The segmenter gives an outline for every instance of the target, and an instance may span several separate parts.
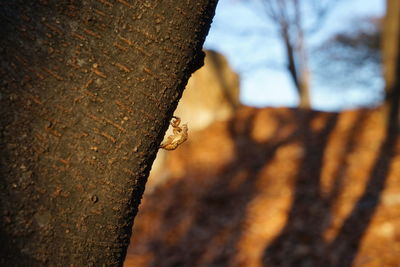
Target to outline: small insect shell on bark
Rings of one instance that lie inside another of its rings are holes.
[[[173,116],[173,117],[170,123],[173,129],[173,134],[169,136],[161,143],[160,148],[162,148],[166,150],[175,150],[177,147],[188,139],[188,129],[187,124],[184,124],[180,126],[181,119],[179,117]]]

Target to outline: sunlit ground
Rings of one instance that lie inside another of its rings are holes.
[[[321,113],[291,109],[262,109],[242,108],[234,121],[217,123],[198,133],[193,133],[188,144],[171,153],[166,169],[169,180],[155,188],[151,188],[155,181],[149,180],[149,193],[145,195],[134,229],[134,235],[125,266],[342,266],[400,266],[400,240],[400,144],[396,135],[385,135],[384,118],[380,110],[363,110],[340,113]]]

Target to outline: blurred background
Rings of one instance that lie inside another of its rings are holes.
[[[335,266],[341,267],[360,266],[400,266],[400,148],[399,127],[400,77],[400,0],[221,0],[205,44],[205,65],[191,76],[175,114],[189,127],[189,139],[174,151],[159,151],[146,186],[145,194],[134,224],[133,235],[124,266],[236,266],[264,267],[271,266],[304,267]]]
[[[292,57],[300,79],[303,72],[307,72],[307,84],[311,106],[315,109],[330,111],[376,105],[383,99],[383,81],[381,68],[380,41],[382,30],[382,19],[385,13],[386,0],[326,0],[314,1],[310,0],[294,1],[240,0],[221,0],[218,5],[215,17],[204,47],[218,51],[227,57],[233,68],[241,76],[241,100],[244,104],[261,107],[270,106],[296,106],[299,101],[289,64]]]

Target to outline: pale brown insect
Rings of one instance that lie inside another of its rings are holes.
[[[188,139],[188,129],[187,124],[184,124],[180,126],[181,119],[179,117],[173,116],[173,117],[170,123],[173,129],[173,134],[167,137],[167,139],[162,142],[160,146],[160,148],[162,148],[166,150],[175,150],[177,147]]]

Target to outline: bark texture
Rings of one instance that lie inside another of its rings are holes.
[[[0,3],[0,133],[1,137],[0,148],[0,266],[121,266],[130,238],[132,226],[148,174],[166,128],[190,74],[202,64],[203,56],[201,49],[215,10],[216,0],[181,1],[172,0],[156,1],[110,0],[40,0],[30,1],[15,0]]]

